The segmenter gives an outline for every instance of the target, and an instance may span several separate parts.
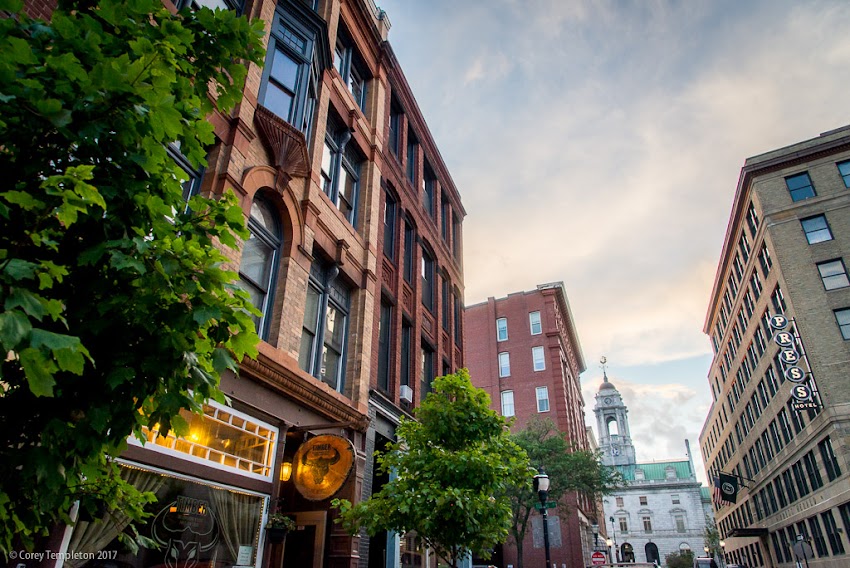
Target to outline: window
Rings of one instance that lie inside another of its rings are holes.
[[[455,343],[458,347],[462,345],[462,319],[463,307],[458,289],[455,287],[453,295],[454,309],[454,331]]]
[[[801,219],[801,225],[806,237],[807,243],[812,244],[832,240],[833,236],[825,216],[823,215],[819,215]]]
[[[809,525],[815,546],[818,558],[828,556],[826,544],[820,524],[817,516],[813,516],[808,519]]]
[[[441,298],[442,324],[443,331],[450,332],[451,326],[451,312],[452,308],[451,299],[451,285],[447,274],[443,272],[441,280],[442,291]]]
[[[300,367],[338,392],[344,391],[344,366],[350,298],[350,291],[337,279],[338,269],[335,265],[324,266],[315,262],[311,268],[306,301],[299,358]]]
[[[510,376],[510,357],[508,352],[502,352],[498,354],[499,372],[499,377],[506,377]]]
[[[651,517],[646,515],[645,514],[642,518],[644,533],[651,533],[652,531]]]
[[[433,348],[423,341],[421,348],[421,361],[422,363],[420,381],[421,381],[420,400],[423,400],[426,394],[432,391],[432,384],[435,377],[435,367],[434,363],[435,355]]]
[[[550,409],[549,402],[548,387],[537,387],[536,392],[537,408],[538,412],[548,412]]]
[[[514,399],[514,395],[513,391],[501,391],[501,400],[502,416],[506,417],[510,417],[515,416]]]
[[[449,228],[451,216],[451,206],[449,201],[445,192],[441,192],[441,235],[443,240],[448,243],[449,241]]]
[[[541,316],[539,311],[529,312],[530,331],[531,335],[538,335],[542,333],[542,329]]]
[[[411,184],[416,188],[416,180],[418,173],[418,162],[419,144],[417,139],[411,130],[408,130],[407,159],[406,169],[407,177]]]
[[[821,514],[827,537],[833,554],[837,555],[845,553],[845,549],[841,539],[837,525],[831,510],[827,510]]]
[[[201,7],[206,7],[214,10],[219,9],[226,10],[228,9],[236,11],[238,14],[241,10],[244,3],[240,0],[182,0],[174,3],[178,9],[189,7],[192,9],[197,9]]]
[[[334,54],[335,66],[358,108],[365,111],[366,95],[366,74],[359,55],[354,48],[354,42],[346,31],[340,27]]]
[[[302,19],[297,21],[278,9],[273,23],[259,96],[260,103],[270,111],[302,131],[308,140],[313,118],[319,76],[324,70],[319,62],[321,58],[315,57],[314,49],[319,28],[319,24],[310,30]]]
[[[834,310],[835,317],[840,329],[842,337],[846,340],[850,339],[850,308],[841,308],[843,309]]]
[[[247,225],[250,233],[248,240],[243,243],[242,257],[239,269],[240,287],[247,292],[253,305],[261,312],[261,316],[252,316],[259,336],[267,340],[273,305],[273,288],[277,271],[279,251],[282,243],[281,228],[276,214],[271,206],[261,195],[257,195],[253,201]]]
[[[402,124],[402,112],[394,99],[391,104],[388,138],[388,145],[390,150],[394,155],[399,156],[400,149],[399,149],[401,137],[400,135],[400,131]]]
[[[837,458],[834,452],[830,437],[828,436],[818,444],[827,475],[829,481],[833,481],[841,475],[841,472]]]
[[[823,481],[813,451],[811,451],[803,456],[803,462],[805,466],[809,481],[813,491],[815,491],[823,486]]]
[[[768,250],[766,243],[762,243],[759,255],[759,260],[762,270],[764,276],[766,279],[768,275],[772,266],[772,259]]]
[[[452,215],[452,250],[454,258],[460,260],[461,246],[460,238],[461,232],[461,221],[457,214],[453,210]]]
[[[383,227],[383,253],[391,260],[395,260],[396,216],[396,207],[397,203],[394,197],[390,193],[386,192],[384,194],[385,197]]]
[[[545,347],[539,346],[532,348],[533,363],[533,367],[534,371],[544,371],[546,367],[545,363],[544,348]]]
[[[627,518],[625,517],[619,517],[619,527],[621,532],[624,533],[628,532],[628,527]]]
[[[645,496],[641,496],[640,495],[639,500],[640,505],[645,506],[649,505],[648,504],[648,498]]]
[[[203,177],[203,168],[194,168],[191,163],[181,151],[179,142],[172,142],[167,147],[168,154],[184,172],[186,176],[181,176],[182,196],[184,205],[181,211],[174,210],[175,213],[184,213],[189,211],[188,202],[192,197],[200,193],[200,188]]]
[[[624,507],[624,498],[622,497],[616,497],[616,505],[619,509],[620,508]]]
[[[508,339],[507,320],[506,318],[499,318],[496,320],[497,336],[497,341],[505,341]]]
[[[843,261],[840,258],[819,263],[818,262],[817,267],[821,277],[825,290],[832,290],[849,286],[850,284]]]
[[[771,301],[776,313],[783,313],[787,310],[787,306],[781,289],[778,285],[774,290],[774,291],[771,297]]]
[[[433,172],[426,162],[424,170],[423,185],[423,206],[428,215],[431,219],[435,219],[436,207],[436,189],[437,181]]]
[[[747,221],[751,235],[754,239],[760,222],[755,209],[754,204],[750,202],[747,213]]]
[[[843,179],[845,186],[846,187],[850,188],[850,160],[836,164],[837,165],[839,172]]]
[[[678,494],[673,494],[672,496],[671,494],[672,504],[680,504],[680,498]]]
[[[785,179],[786,185],[794,202],[804,200],[816,196],[815,191],[808,173],[804,172],[793,176],[786,177]]]
[[[413,226],[405,219],[404,236],[404,254],[403,263],[404,261],[403,274],[404,280],[410,284],[413,284],[413,277],[415,273],[414,262],[414,247],[416,238]]]
[[[379,349],[378,372],[378,387],[385,392],[389,392],[390,386],[391,342],[392,333],[391,332],[393,307],[387,300],[382,298],[379,325]]]
[[[681,514],[675,514],[674,517],[677,532],[682,533],[686,532],[685,517]]]
[[[400,364],[400,385],[405,386],[409,386],[410,382],[411,364],[412,332],[412,325],[403,319],[402,323]]]
[[[335,121],[329,120],[321,163],[322,187],[324,192],[339,209],[352,226],[356,225],[356,211],[359,189],[360,167],[363,160],[353,146],[347,147],[351,137],[351,133],[347,128],[338,126]]]
[[[423,246],[422,251],[421,267],[422,289],[422,303],[429,311],[434,312],[434,296],[435,274],[435,263],[433,257],[427,249]]]

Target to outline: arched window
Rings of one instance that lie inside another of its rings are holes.
[[[263,340],[268,337],[268,329],[273,301],[273,290],[282,238],[280,224],[274,210],[259,194],[252,203],[248,226],[250,233],[249,239],[243,243],[242,256],[239,271],[241,287],[248,292],[253,305],[261,312],[262,316],[254,316],[257,332]]]
[[[609,417],[606,424],[608,431],[608,436],[616,436],[619,434],[618,429],[618,425],[617,421],[615,417]]]

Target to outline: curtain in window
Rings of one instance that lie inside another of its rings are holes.
[[[237,493],[232,491],[211,489],[210,493],[215,507],[214,513],[218,522],[222,537],[233,558],[238,558],[239,546],[251,546],[256,555],[255,540],[258,534],[262,499],[257,496]],[[254,564],[255,557],[251,557],[250,565]]]

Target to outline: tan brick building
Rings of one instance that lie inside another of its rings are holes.
[[[372,451],[393,439],[395,423],[421,400],[435,376],[462,366],[463,291],[461,229],[465,213],[456,189],[387,40],[391,22],[371,0],[182,0],[176,8],[202,5],[234,10],[265,22],[267,53],[264,67],[250,66],[243,99],[230,116],[212,115],[216,138],[204,172],[187,171],[186,194],[218,195],[231,190],[240,198],[252,236],[230,257],[243,285],[263,315],[255,321],[262,340],[257,360],[243,362],[238,375],[223,376],[222,387],[232,401],[231,408],[210,402],[204,416],[187,416],[191,429],[188,438],[150,436],[145,447],[133,440],[122,460],[128,480],[158,495],[146,533],[163,547],[109,559],[131,567],[209,565],[300,568],[423,565],[424,556],[414,536],[381,535],[373,539],[348,537],[334,521],[330,501],[337,496],[357,502],[383,481],[374,475]],[[118,549],[115,539],[124,526],[119,522],[82,522],[54,537],[54,550],[79,554]],[[283,543],[275,542],[265,524],[269,514],[278,510],[295,518],[297,527]],[[31,14],[46,15],[51,2],[31,2]],[[175,160],[184,163],[177,148],[172,148]]]
[[[850,288],[844,256],[850,252],[850,126],[819,135],[819,137],[747,159],[741,173],[704,328],[716,353],[708,376],[714,400],[699,441],[710,479],[719,472],[732,473],[743,483],[735,502],[715,510],[728,561],[752,567],[795,567],[794,543],[801,538],[813,549],[808,567],[846,567],[850,550],[850,387]],[[781,314],[790,322],[775,318]]]

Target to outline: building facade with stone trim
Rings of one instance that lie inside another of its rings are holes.
[[[690,550],[698,556],[702,555],[706,524],[706,511],[701,483],[697,480],[687,441],[686,446],[688,455],[685,459],[638,463],[635,457],[636,453],[630,434],[627,407],[620,393],[609,380],[606,372],[596,397],[594,412],[600,432],[600,447],[603,463],[617,469],[626,481],[626,486],[603,498],[605,519],[609,537],[613,542],[613,560],[628,562],[656,562],[664,564],[667,554]]]
[[[584,421],[584,406],[579,376],[586,368],[569,302],[562,282],[538,285],[534,290],[513,293],[503,298],[489,298],[488,301],[466,307],[465,356],[473,384],[490,394],[492,408],[504,416],[514,418],[513,431],[521,430],[532,416],[547,416],[579,449],[588,449],[590,444]],[[593,503],[584,495],[570,494],[564,498],[569,515],[549,514],[551,560],[553,565],[580,568],[590,563],[591,527],[595,521],[597,513]],[[544,561],[542,517],[534,512],[524,546],[525,566],[542,565]],[[509,544],[503,547],[502,556],[496,564],[504,566],[516,565],[516,547]]]
[[[462,203],[388,40],[390,22],[386,13],[367,0],[162,0],[169,9],[212,7],[232,10],[265,23],[266,65],[250,65],[242,100],[230,115],[211,115],[216,137],[203,172],[186,168],[185,193],[217,196],[231,190],[240,200],[251,235],[238,250],[227,250],[232,268],[262,314],[256,322],[261,341],[257,359],[243,362],[237,374],[225,374],[221,385],[233,406],[210,403],[202,416],[187,416],[192,430],[185,440],[150,432],[145,444],[133,440],[121,461],[128,480],[157,494],[153,521],[141,529],[164,547],[114,559],[128,566],[213,562],[219,565],[288,568],[423,566],[425,559],[414,536],[350,537],[335,522],[330,500],[338,496],[355,502],[367,497],[383,481],[374,474],[373,450],[393,439],[395,423],[421,401],[435,376],[463,366]],[[54,533],[49,549],[72,553],[114,549],[121,523],[82,522]],[[264,522],[275,510],[292,516],[298,526],[284,542],[274,542]],[[56,4],[46,0],[28,3],[31,14],[47,16]],[[185,164],[177,147],[171,149],[174,159]]]
[[[741,170],[703,330],[709,337],[715,354],[707,377],[714,398],[699,440],[709,476],[721,471],[733,474],[743,483],[735,503],[722,505],[716,512],[721,537],[725,539],[727,560],[755,567],[795,567],[793,547],[797,538],[808,541],[814,556],[807,561],[811,568],[847,566],[850,547],[850,392],[847,379],[850,357],[850,290],[845,257],[850,249],[850,127],[845,126],[811,139],[746,159]],[[781,329],[770,321],[779,314],[791,322]],[[797,400],[794,395],[808,392],[810,400]]]

